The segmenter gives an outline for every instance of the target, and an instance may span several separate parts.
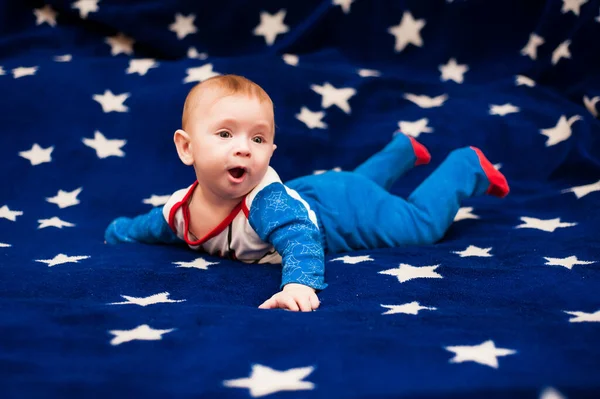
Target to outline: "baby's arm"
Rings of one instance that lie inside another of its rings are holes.
[[[111,222],[105,232],[105,241],[110,244],[114,244],[122,242],[139,242],[151,244],[163,243],[168,244],[179,242],[181,241],[170,228],[163,215],[162,207],[158,207],[145,214],[132,218],[120,217]]]
[[[309,217],[306,207],[298,200],[290,196],[283,185],[279,183],[273,183],[260,191],[255,198],[250,209],[249,222],[261,239],[272,244],[276,250],[282,257],[282,281],[280,286],[283,290],[261,306],[269,303],[275,307],[283,307],[293,310],[304,310],[302,304],[310,303],[312,310],[318,306],[318,299],[314,291],[325,289],[327,285],[324,281],[324,252],[321,242],[321,236],[317,226]],[[296,298],[296,306],[291,306],[291,299]],[[284,301],[273,299],[285,299]]]

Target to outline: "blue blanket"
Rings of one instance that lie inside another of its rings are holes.
[[[0,20],[0,398],[211,397],[346,398],[600,398],[600,120],[600,2],[596,0],[430,0],[176,1],[67,0],[25,1],[0,0]],[[432,163],[414,168],[394,185],[391,192],[406,197],[455,147],[479,146],[509,181],[511,193],[504,199],[487,196],[466,200],[443,239],[434,245],[327,254],[325,279],[330,286],[320,293],[321,308],[309,313],[256,309],[277,291],[281,276],[280,265],[248,265],[193,252],[184,246],[104,245],[102,232],[117,216],[133,216],[162,205],[169,194],[194,182],[193,170],[179,162],[172,139],[188,89],[214,74],[242,74],[264,87],[274,100],[278,148],[271,163],[284,180],[333,169],[351,170],[387,144],[398,130],[419,139],[431,152]]]

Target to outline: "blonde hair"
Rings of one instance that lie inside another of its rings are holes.
[[[261,103],[266,102],[273,108],[273,103],[270,97],[263,88],[254,82],[242,76],[232,74],[215,76],[205,80],[195,85],[188,93],[184,104],[182,116],[182,127],[185,131],[192,110],[198,105],[201,94],[204,90],[212,89],[217,90],[224,95],[242,94],[251,97],[257,98]]]

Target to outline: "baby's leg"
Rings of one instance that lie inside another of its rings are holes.
[[[399,133],[392,140],[385,148],[372,156],[354,170],[354,172],[362,175],[373,181],[388,191],[395,181],[407,171],[415,166],[429,163],[431,157],[428,151],[425,147],[412,137]]]

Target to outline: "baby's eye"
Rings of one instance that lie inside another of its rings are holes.
[[[264,139],[261,137],[254,137],[253,140],[254,142],[259,143],[259,144],[264,142]]]
[[[218,132],[218,135],[222,138],[227,138],[231,136],[231,134],[227,131],[222,131]]]

